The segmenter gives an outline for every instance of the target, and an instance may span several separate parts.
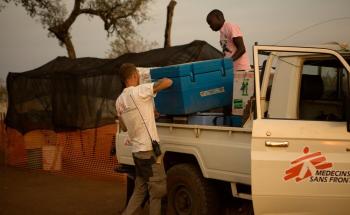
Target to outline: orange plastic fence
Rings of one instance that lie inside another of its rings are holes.
[[[10,166],[46,171],[54,172],[58,174],[92,176],[100,178],[106,178],[120,176],[120,174],[114,172],[114,169],[117,164],[117,160],[115,156],[110,154],[111,147],[115,140],[116,129],[116,125],[109,125],[97,128],[80,131],[66,132],[61,132],[57,133],[50,130],[37,130],[29,132],[23,135],[16,130],[11,128],[6,129],[2,121],[0,121],[1,137],[0,151],[5,155],[5,163]]]

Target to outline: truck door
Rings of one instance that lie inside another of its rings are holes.
[[[256,75],[256,92],[257,102],[257,118],[253,124],[252,149],[251,153],[252,165],[252,187],[253,203],[255,214],[348,214],[350,199],[350,134],[347,130],[346,115],[345,98],[349,88],[349,66],[341,55],[331,50],[307,48],[275,47],[257,46],[254,49],[254,55]],[[262,52],[272,54],[275,61],[267,63],[261,89],[259,85],[259,58],[258,53]],[[272,87],[267,87],[269,82]]]

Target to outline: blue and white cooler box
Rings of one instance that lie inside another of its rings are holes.
[[[153,82],[165,77],[172,79],[173,83],[172,87],[163,91],[159,92],[155,100],[156,108],[161,114],[176,115],[184,115],[226,106],[232,104],[233,78],[233,66],[232,59],[228,58],[219,59],[183,64],[151,69],[151,77]]]

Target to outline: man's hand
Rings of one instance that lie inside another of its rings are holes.
[[[154,113],[155,119],[158,119],[160,116],[160,114],[155,108]]]
[[[173,83],[173,81],[171,79],[167,78],[163,78],[159,80],[154,84],[153,89],[153,93],[156,93],[160,91],[170,87]]]

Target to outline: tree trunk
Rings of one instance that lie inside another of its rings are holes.
[[[69,31],[70,27],[74,23],[76,19],[80,14],[81,13],[80,6],[82,2],[82,0],[75,0],[74,8],[68,18],[62,23],[55,26],[50,27],[48,30],[56,36],[56,37],[66,48],[68,56],[71,59],[76,59],[76,55]]]
[[[50,27],[48,30],[56,36],[56,37],[66,48],[68,56],[71,59],[76,59],[76,55],[74,47],[69,33],[68,30],[69,27],[65,27],[61,25],[57,25],[59,26]]]
[[[64,37],[64,42],[63,42],[66,48],[68,55],[69,58],[72,59],[76,59],[76,55],[75,50],[73,44],[69,35],[68,35]]]
[[[175,0],[171,0],[168,5],[167,8],[167,19],[165,31],[165,36],[164,47],[170,47],[171,45],[171,34],[172,20],[174,12],[174,9],[177,3]]]

